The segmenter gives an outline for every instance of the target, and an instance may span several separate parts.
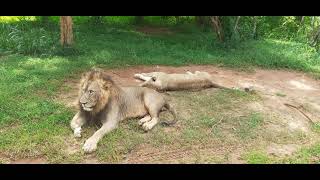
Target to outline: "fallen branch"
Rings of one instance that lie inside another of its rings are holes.
[[[294,108],[304,115],[313,125],[314,123],[314,121],[299,108],[303,107],[300,105],[299,107],[286,103],[283,104],[289,107]]]

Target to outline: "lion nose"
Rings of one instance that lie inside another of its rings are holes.
[[[87,104],[89,102],[83,97],[80,98],[80,103],[83,104]]]
[[[84,101],[80,101],[80,103],[84,105],[88,103]]]

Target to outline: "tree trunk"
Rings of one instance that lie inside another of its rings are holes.
[[[73,25],[72,21],[72,17],[70,16],[61,16],[60,19],[61,36],[61,45],[64,46],[71,46],[73,43],[73,32],[72,25]]]
[[[137,24],[141,24],[144,20],[144,16],[136,16],[135,19],[135,23]]]
[[[210,17],[213,27],[213,28],[217,35],[219,40],[221,41],[219,42],[223,42],[224,40],[224,35],[222,26],[219,16],[212,16]]]
[[[256,39],[257,37],[256,26],[257,28],[257,16],[253,16],[253,38]]]
[[[201,26],[205,25],[205,16],[195,16],[196,25],[197,24]]]
[[[311,39],[311,44],[310,42],[311,46],[317,46],[319,44],[320,38],[320,25],[319,25],[317,30],[316,31],[312,36]]]
[[[238,16],[235,23],[234,29],[234,33],[236,33],[238,28],[238,24],[241,16]]]
[[[304,17],[306,16],[302,16],[300,22],[300,24],[303,24],[304,20]]]
[[[175,16],[176,23],[179,23],[180,21],[180,16]]]
[[[315,25],[315,16],[312,16],[311,23],[312,29],[314,29]]]

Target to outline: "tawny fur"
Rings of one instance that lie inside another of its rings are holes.
[[[158,91],[171,91],[182,90],[195,89],[216,88],[220,88],[227,89],[226,87],[219,85],[215,83],[211,80],[211,76],[209,73],[205,72],[196,71],[195,73],[188,72],[184,74],[169,74],[162,72],[157,72],[145,73],[135,74],[134,77],[141,80],[146,81],[139,85],[141,86],[154,89]]]
[[[80,83],[79,102],[79,110],[72,120],[70,125],[74,133],[75,137],[81,137],[81,127],[87,122],[91,120],[99,121],[102,123],[102,127],[93,134],[85,143],[83,147],[83,150],[88,153],[95,151],[99,140],[105,135],[117,127],[118,123],[123,120],[129,118],[142,118],[139,123],[145,131],[151,130],[159,121],[159,113],[165,109],[169,110],[174,116],[174,123],[176,120],[176,112],[168,103],[164,97],[159,93],[152,89],[141,87],[120,87],[110,77],[100,70],[92,70],[83,76]]]

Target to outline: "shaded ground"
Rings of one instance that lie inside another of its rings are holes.
[[[225,86],[239,88],[250,87],[254,89],[260,100],[255,100],[243,102],[234,107],[226,107],[217,114],[214,113],[215,109],[211,109],[212,113],[210,112],[210,101],[205,104],[201,104],[206,98],[218,93],[221,90],[213,89],[209,89],[197,92],[169,92],[170,96],[178,111],[181,119],[189,123],[195,121],[195,125],[198,118],[203,118],[200,108],[206,110],[204,113],[215,118],[225,114],[228,119],[212,121],[210,130],[214,128],[222,134],[217,133],[205,143],[197,143],[190,145],[182,145],[177,142],[173,144],[161,143],[155,146],[149,143],[139,143],[123,154],[122,160],[117,160],[116,163],[221,163],[245,163],[247,149],[263,152],[271,157],[280,158],[287,157],[298,151],[301,147],[305,147],[311,145],[319,139],[318,134],[312,131],[313,123],[317,123],[320,119],[320,96],[319,92],[320,87],[319,82],[302,73],[273,70],[257,70],[252,73],[242,72],[210,66],[191,66],[177,67],[155,66],[151,67],[143,66],[138,66],[122,69],[111,69],[105,71],[110,75],[121,85],[136,85],[141,82],[133,78],[133,74],[144,72],[161,71],[169,73],[183,73],[187,71],[194,71],[199,70],[209,72],[213,77],[214,81]],[[174,140],[182,137],[181,143],[188,143],[188,136],[192,136],[190,142],[194,142],[201,134],[207,132],[206,127],[192,135],[192,128],[196,128],[182,122],[173,127],[163,128],[162,133],[168,133],[170,137]],[[67,80],[65,88],[68,92],[56,98],[68,106],[75,109],[76,99],[78,90],[77,88],[78,80]],[[311,122],[297,110],[284,105],[286,102],[297,106],[301,105],[303,110],[315,122]],[[100,160],[91,156],[86,157],[84,163],[108,163],[108,161]],[[260,113],[263,117],[263,122],[259,126],[259,117],[255,126],[255,116],[248,115],[249,112]],[[238,118],[240,125],[234,124],[235,118]],[[226,114],[223,110],[229,108],[233,111],[232,114],[226,110]],[[252,128],[246,121],[254,122]],[[218,136],[229,135],[224,140]],[[237,138],[232,136],[239,136],[241,140],[238,143]],[[198,112],[194,118],[191,112]],[[78,152],[81,147],[78,143]],[[241,117],[249,117],[246,119],[241,119]],[[247,127],[240,123],[248,124]],[[255,134],[249,129],[254,129]],[[198,99],[191,99],[198,96]]]
[[[174,33],[170,31],[169,28],[163,27],[156,27],[145,26],[141,27],[138,27],[136,30],[145,34],[153,35],[160,34],[170,34]]]

